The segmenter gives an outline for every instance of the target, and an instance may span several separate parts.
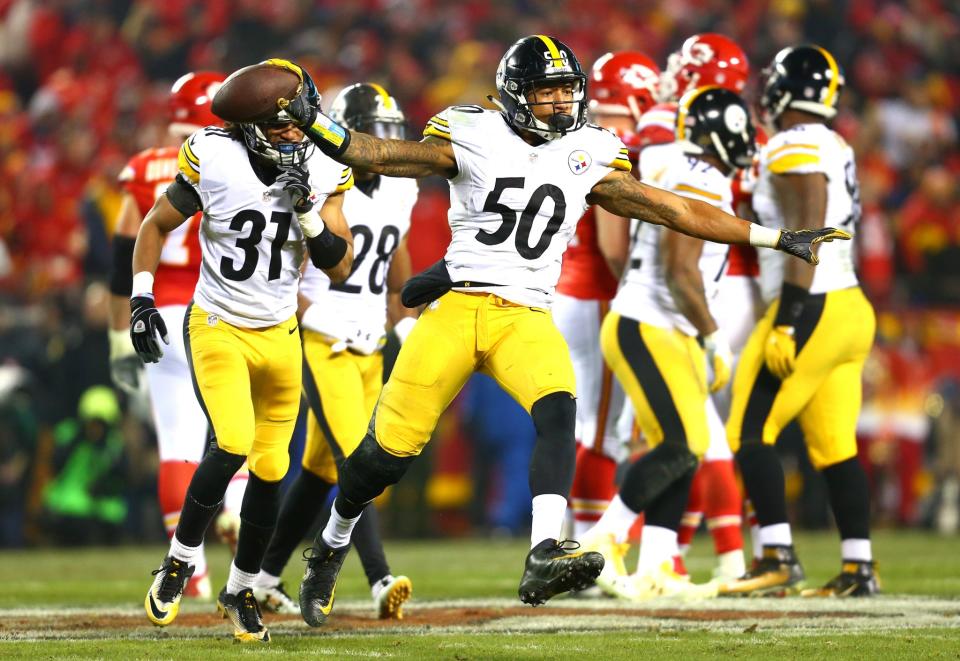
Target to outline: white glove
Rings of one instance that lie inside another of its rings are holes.
[[[404,343],[415,325],[417,317],[403,317],[394,324],[393,329],[401,345]]]
[[[135,394],[139,392],[144,369],[142,361],[136,352],[130,340],[129,330],[120,330],[110,329],[108,333],[109,343],[109,358],[111,377],[116,386],[128,394]]]
[[[347,349],[370,356],[383,346],[384,342],[383,334],[366,334],[349,327],[343,323],[339,315],[326,312],[315,304],[309,306],[304,312],[299,323],[304,329],[319,333],[336,340],[331,346],[332,353],[338,353]]]
[[[734,357],[728,341],[722,331],[719,329],[711,334],[704,337],[703,342],[707,357],[708,365],[712,368],[713,378],[709,388],[710,392],[714,393],[722,389],[729,381],[731,377],[732,367]]]

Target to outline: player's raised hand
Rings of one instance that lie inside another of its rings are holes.
[[[309,180],[309,173],[304,165],[294,165],[281,168],[281,172],[276,181],[283,186],[283,190],[290,194],[294,209],[297,214],[306,214],[312,210],[317,199],[311,188]]]
[[[819,259],[813,251],[813,246],[822,242],[829,242],[835,240],[849,240],[853,237],[846,232],[830,227],[818,229],[805,229],[793,231],[781,230],[779,238],[776,245],[776,249],[789,253],[813,265],[818,265]]]
[[[302,88],[300,94],[291,100],[282,98],[278,99],[278,109],[285,111],[298,126],[304,127],[313,125],[320,110],[320,96],[315,84],[311,77],[304,69],[300,68],[302,75]]]
[[[130,333],[133,346],[137,353],[144,362],[156,363],[163,355],[158,338],[162,339],[165,344],[170,344],[165,323],[156,307],[153,295],[139,295],[131,298],[131,320]]]

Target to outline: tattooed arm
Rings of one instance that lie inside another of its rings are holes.
[[[607,175],[594,186],[587,198],[587,203],[596,204],[614,214],[660,225],[697,238],[722,243],[746,244],[750,242],[750,223],[721,211],[711,205],[674,194],[642,183],[625,171],[615,170]]]

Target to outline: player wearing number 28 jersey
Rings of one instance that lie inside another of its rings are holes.
[[[401,351],[392,375],[383,391],[367,435],[341,467],[338,494],[330,521],[314,544],[314,557],[324,558],[309,567],[301,588],[301,609],[308,624],[322,624],[330,611],[336,578],[353,528],[365,504],[398,480],[429,439],[439,417],[474,370],[488,373],[530,413],[538,433],[529,471],[533,501],[532,544],[518,592],[522,601],[536,605],[559,593],[592,584],[603,565],[601,554],[576,552],[558,541],[572,481],[575,456],[575,387],[570,355],[549,311],[563,253],[578,220],[590,204],[597,204],[617,215],[660,224],[725,244],[751,242],[808,256],[810,242],[836,233],[791,234],[757,228],[712,206],[646,186],[633,177],[626,147],[614,134],[586,123],[586,78],[572,50],[552,37],[536,35],[520,39],[505,54],[497,71],[498,112],[470,106],[450,108],[430,120],[421,143],[380,139],[344,128],[299,97],[287,108],[319,148],[344,164],[394,176],[420,177],[438,173],[451,181],[451,242],[444,260],[405,286],[405,303],[430,302]]]

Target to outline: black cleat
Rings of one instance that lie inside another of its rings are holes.
[[[155,577],[145,598],[145,609],[148,619],[157,626],[168,626],[177,616],[181,599],[187,582],[194,573],[195,567],[168,555],[164,558],[160,567],[152,572]]]
[[[718,591],[718,595],[741,596],[784,596],[797,593],[802,589],[805,578],[805,573],[796,556],[793,546],[779,546],[771,545],[763,547],[763,555],[744,576],[720,585]]]
[[[319,537],[312,547],[304,551],[303,557],[307,564],[303,580],[299,592],[299,599],[301,615],[307,624],[314,627],[321,626],[325,623],[332,609],[337,578],[343,562],[350,550],[350,545],[335,549],[328,547]]]
[[[531,549],[526,558],[525,567],[518,591],[521,602],[535,606],[540,605],[558,594],[573,590],[583,590],[593,585],[603,569],[604,559],[600,553],[592,551],[578,551],[580,544],[569,540],[558,542],[552,538],[541,542]]]
[[[224,618],[229,619],[234,626],[234,632],[235,642],[269,642],[270,638],[267,630],[263,623],[260,608],[254,596],[252,588],[245,588],[235,595],[228,593],[225,586],[219,594],[217,601],[217,608]]]
[[[801,593],[803,597],[866,597],[879,594],[881,589],[879,577],[876,570],[876,563],[871,561],[863,561],[843,560],[841,573],[835,577],[822,587],[806,590]]]

